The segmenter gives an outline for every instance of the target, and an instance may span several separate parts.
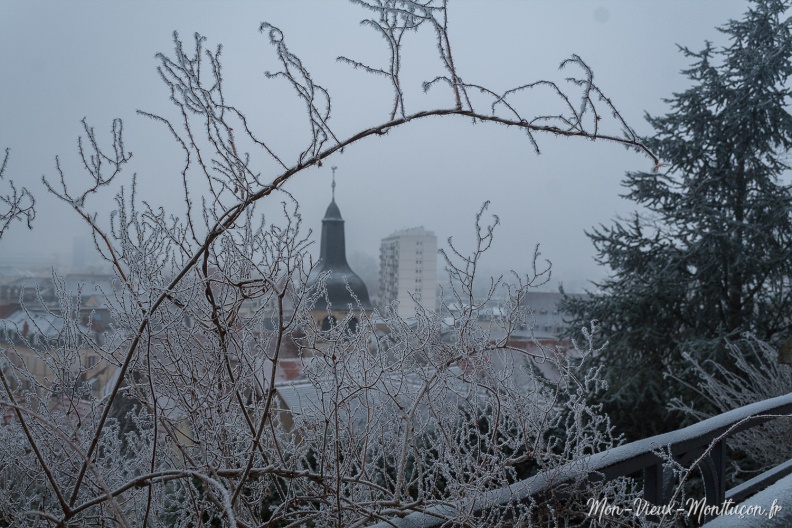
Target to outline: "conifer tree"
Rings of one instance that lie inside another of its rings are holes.
[[[740,21],[730,21],[720,29],[730,40],[725,47],[714,47],[708,41],[700,53],[681,46],[679,50],[692,60],[692,66],[683,72],[692,83],[688,89],[666,100],[671,110],[662,117],[646,116],[656,133],[645,143],[668,164],[660,173],[627,173],[625,197],[642,207],[640,212],[587,233],[595,245],[599,262],[611,268],[610,276],[597,285],[592,297],[565,300],[565,308],[576,328],[593,319],[599,320],[608,346],[595,361],[603,364],[610,387],[603,403],[619,427],[632,439],[674,429],[681,424],[666,413],[666,402],[684,392],[684,386],[663,376],[670,369],[679,375],[684,351],[701,361],[709,359],[725,362],[727,343],[738,341],[745,331],[773,344],[788,334],[792,312],[792,192],[784,181],[792,138],[792,118],[788,110],[792,92],[788,83],[792,67],[792,21],[785,15],[790,3],[782,0],[757,0]]]

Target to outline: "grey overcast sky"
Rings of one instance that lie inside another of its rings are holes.
[[[384,42],[371,30],[357,24],[368,13],[344,1],[73,1],[0,0],[0,147],[12,150],[7,175],[36,193],[40,205],[33,232],[18,225],[0,242],[0,255],[57,255],[68,265],[74,236],[88,233],[65,205],[45,196],[40,176],[55,176],[54,156],[58,154],[75,182],[81,177],[75,153],[81,117],[95,127],[101,140],[108,140],[111,121],[116,117],[124,119],[127,148],[135,154],[130,171],[138,173],[143,197],[163,206],[179,208],[179,171],[182,155],[162,126],[135,114],[135,110],[168,112],[168,91],[157,76],[155,53],[172,54],[174,29],[191,49],[195,31],[205,36],[210,49],[222,42],[227,96],[288,161],[308,143],[302,107],[281,80],[265,79],[263,71],[278,69],[274,51],[258,29],[263,20],[282,28],[290,48],[334,98],[331,125],[340,137],[388,119],[392,93],[385,79],[373,78],[334,60],[341,54],[381,66],[387,58]],[[485,199],[491,201],[490,211],[500,216],[502,224],[487,265],[489,269],[527,271],[535,243],[554,265],[554,277],[575,290],[608,272],[593,261],[594,250],[583,231],[634,210],[633,204],[619,197],[624,172],[653,168],[649,158],[612,144],[537,136],[543,154],[535,155],[524,133],[448,118],[412,124],[353,146],[323,165],[299,175],[285,187],[300,201],[304,224],[317,232],[330,197],[330,166],[338,166],[337,202],[346,221],[348,251],[378,255],[379,240],[398,229],[422,225],[436,233],[441,243],[450,235],[469,242],[474,215]],[[596,81],[640,135],[651,132],[643,116],[667,111],[662,99],[688,86],[680,71],[689,65],[676,44],[699,50],[707,39],[722,45],[725,38],[715,29],[731,18],[739,18],[749,5],[745,0],[451,0],[449,25],[455,62],[463,79],[500,91],[539,79],[564,81],[559,63],[578,53],[594,71]],[[428,27],[407,44],[403,66],[407,111],[452,105],[449,92],[440,85],[425,95],[420,83],[443,73]],[[113,207],[111,194],[94,197],[92,205],[104,215]]]

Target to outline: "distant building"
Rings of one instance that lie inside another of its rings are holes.
[[[72,273],[56,279],[51,275],[45,276],[16,278],[0,283],[0,322],[18,312],[27,313],[61,314],[63,300],[70,299],[72,307],[79,307],[79,323],[86,326],[97,343],[101,342],[101,333],[110,330],[112,321],[111,304],[115,302],[118,286],[115,281],[115,276],[106,274],[80,274]]]
[[[382,240],[380,250],[380,290],[379,297],[381,309],[386,309],[394,303],[398,302],[397,313],[402,318],[415,317],[416,301],[427,310],[436,311],[437,261],[437,239],[433,232],[425,230],[422,226],[396,232]]]
[[[564,320],[564,315],[559,309],[559,305],[564,296],[560,293],[553,292],[527,291],[524,296],[521,303],[522,307],[527,309],[528,313],[528,328],[532,329],[534,334],[538,337],[545,338],[553,338],[558,336],[566,330],[566,324]]]
[[[72,270],[83,270],[86,268],[87,258],[89,250],[94,248],[89,246],[87,237],[74,237],[72,240]]]

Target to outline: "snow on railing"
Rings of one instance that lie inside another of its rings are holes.
[[[782,464],[730,490],[725,490],[725,439],[731,435],[785,415],[792,415],[792,393],[738,408],[681,429],[620,446],[570,462],[552,470],[543,472],[504,488],[488,492],[471,504],[448,504],[429,507],[422,511],[376,524],[374,528],[436,528],[444,525],[462,511],[469,515],[483,514],[488,509],[516,502],[523,502],[548,492],[556,486],[573,481],[585,473],[592,480],[609,480],[642,472],[644,484],[644,500],[659,506],[667,505],[673,496],[674,484],[673,472],[659,453],[670,453],[673,459],[684,466],[695,462],[700,469],[703,477],[707,504],[723,504],[728,498],[737,503],[792,473],[792,463]]]

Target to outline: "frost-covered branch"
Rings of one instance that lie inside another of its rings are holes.
[[[32,228],[32,222],[35,217],[35,200],[32,194],[24,187],[18,189],[12,180],[8,180],[8,186],[10,189],[7,194],[0,194],[0,240],[14,221],[24,222],[30,230]],[[10,149],[6,149],[0,169],[0,184],[6,179],[6,170],[10,154]]]

